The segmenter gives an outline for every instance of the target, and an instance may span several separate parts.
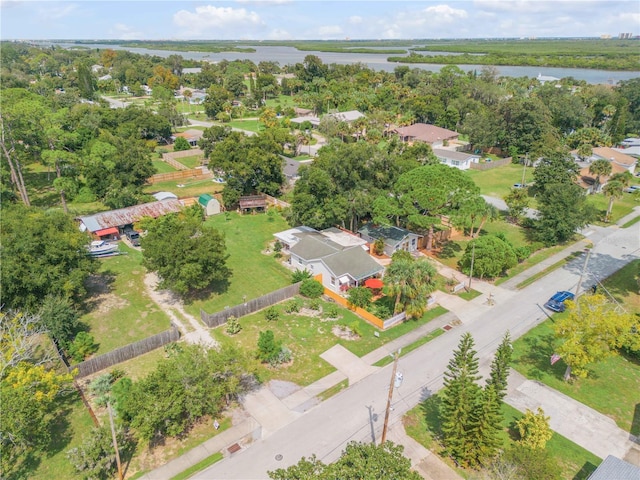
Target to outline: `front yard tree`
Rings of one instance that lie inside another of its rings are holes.
[[[472,464],[479,446],[476,442],[474,431],[474,417],[477,407],[481,402],[482,390],[476,383],[479,379],[477,354],[474,348],[474,341],[470,333],[465,333],[462,337],[457,349],[453,352],[453,356],[449,363],[444,375],[444,387],[442,391],[442,401],[440,405],[440,416],[442,427],[443,439],[447,453],[464,466]]]
[[[463,210],[466,204],[476,201],[479,196],[479,189],[471,179],[461,170],[441,164],[428,165],[411,170],[401,175],[395,187],[399,202],[404,210],[407,224],[428,231],[426,249],[431,250],[433,243],[435,227],[440,224],[442,215],[456,216],[454,215]]]
[[[575,180],[577,179],[579,168],[575,161],[570,157],[563,156],[562,154],[555,154],[547,156],[540,161],[539,165],[535,168],[534,173],[535,188],[537,193],[541,194],[545,193],[547,187],[555,184],[568,185],[574,184]]]
[[[599,192],[601,183],[600,182],[601,176],[607,176],[611,174],[612,168],[611,162],[605,159],[598,159],[590,164],[589,169],[589,173],[595,175],[594,193]]]
[[[628,187],[633,178],[630,172],[626,171],[625,172],[613,174],[603,189],[604,194],[609,197],[609,201],[605,218],[606,221],[609,221],[613,206],[614,200],[622,197],[624,192],[624,188]]]
[[[157,272],[161,280],[160,287],[169,289],[181,295],[188,295],[208,288],[225,284],[232,274],[226,263],[228,257],[223,233],[204,225],[200,220],[185,214],[170,214],[147,222],[145,226],[149,233],[142,238],[143,256],[143,263],[149,270]]]
[[[502,341],[497,350],[491,365],[490,377],[487,381],[487,386],[491,386],[495,390],[498,401],[501,402],[506,394],[508,382],[509,371],[513,350],[511,342],[510,333],[507,331],[503,337]]]
[[[174,143],[174,147],[173,150],[177,152],[178,151],[184,151],[192,149],[188,141],[183,137],[177,137]]]
[[[388,441],[381,445],[366,443],[350,442],[335,463],[326,465],[316,458],[315,455],[308,459],[304,457],[296,464],[287,468],[268,472],[269,476],[272,480],[308,480],[359,479],[394,480],[417,480],[421,478],[419,474],[411,470],[411,461],[403,455],[404,447]]]
[[[519,443],[526,447],[536,450],[543,450],[553,434],[549,424],[550,417],[545,416],[544,412],[541,407],[538,407],[536,412],[527,409],[524,416],[519,419],[516,423],[521,437]]]
[[[350,305],[357,307],[364,308],[368,306],[371,302],[372,296],[372,292],[370,288],[364,287],[357,287],[349,289],[347,293],[347,298]]]
[[[574,183],[555,183],[546,185],[539,197],[539,216],[535,223],[536,227],[535,236],[547,246],[565,242],[571,239],[577,230],[586,226],[595,216],[595,210],[586,200],[585,192],[580,186]]]
[[[625,346],[633,351],[640,351],[640,342],[636,333],[640,327],[640,319],[636,316],[618,311],[615,305],[608,302],[606,297],[600,294],[580,296],[576,302],[567,302],[569,314],[554,323],[555,336],[561,342],[556,351],[567,365],[570,373],[580,378],[588,377],[588,365],[598,362],[616,353],[617,349]]]
[[[459,262],[460,269],[466,274],[472,274],[480,278],[495,278],[517,264],[517,257],[513,247],[510,243],[497,236],[491,235],[485,235],[474,240],[468,243],[465,252]],[[473,272],[471,272],[471,265],[473,259]]]
[[[516,223],[520,222],[529,206],[529,198],[527,189],[523,188],[512,188],[509,194],[504,197],[505,202],[508,208],[508,215],[511,220]]]
[[[435,269],[427,260],[415,260],[411,257],[399,256],[394,255],[394,259],[387,269],[384,279],[385,285],[384,290],[387,295],[395,297],[394,306],[394,313],[405,311],[408,317],[420,318],[426,309],[427,296],[435,289]]]

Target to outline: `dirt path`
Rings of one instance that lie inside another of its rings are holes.
[[[157,290],[156,287],[159,282],[157,275],[154,273],[147,273],[144,280],[145,286],[150,297],[171,319],[172,322],[178,327],[184,340],[190,343],[197,344],[201,344],[210,347],[217,347],[218,343],[212,338],[208,330],[194,317],[185,311],[181,300],[174,294],[168,290]]]

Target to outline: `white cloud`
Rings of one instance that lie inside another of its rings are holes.
[[[361,16],[357,16],[355,15],[348,18],[348,23],[354,25],[360,24],[363,22],[363,18]]]
[[[286,4],[293,3],[293,0],[236,0],[237,3],[244,4],[267,5],[282,5]]]
[[[273,30],[268,34],[268,39],[273,40],[291,40],[295,38],[287,31],[282,29],[277,29],[277,28]]]
[[[424,13],[432,17],[430,20],[434,20],[438,22],[444,21],[449,22],[467,18],[469,16],[465,10],[453,8],[447,5],[439,5],[435,6],[424,9]]]
[[[142,32],[137,31],[133,28],[126,25],[122,23],[116,23],[113,27],[109,32],[111,34],[116,35],[119,39],[124,40],[131,40],[144,38]]]
[[[230,7],[217,7],[210,5],[205,6],[196,7],[195,12],[185,10],[181,10],[174,14],[173,21],[177,26],[187,28],[189,34],[197,35],[212,29],[221,30],[226,30],[235,34],[234,38],[238,38],[241,32],[246,33],[248,29],[258,27],[264,26],[264,22],[256,12],[247,10],[243,8],[237,9]],[[243,28],[239,32],[238,28]]]
[[[323,26],[318,28],[318,34],[324,37],[331,36],[340,35],[344,32],[343,31],[341,27],[336,25],[330,25],[326,26]]]

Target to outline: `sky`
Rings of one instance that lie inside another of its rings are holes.
[[[177,40],[289,40],[400,39],[562,37],[596,37],[606,34],[616,36],[623,31],[640,35],[640,2],[636,0],[496,0],[384,1],[238,0],[230,1],[152,0],[142,1],[116,0],[108,1],[92,0],[58,1],[0,0],[0,39],[56,39]]]

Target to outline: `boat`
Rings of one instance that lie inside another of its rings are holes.
[[[88,254],[92,256],[97,256],[118,255],[118,245],[114,243],[110,243],[103,240],[98,240],[90,242]]]

